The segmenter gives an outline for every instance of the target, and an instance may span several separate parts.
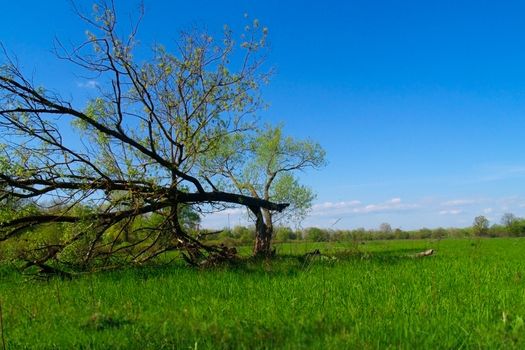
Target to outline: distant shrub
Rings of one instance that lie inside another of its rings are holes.
[[[445,238],[448,234],[447,230],[443,228],[437,228],[432,231],[431,236],[434,239],[440,239]]]
[[[237,239],[239,242],[244,244],[253,242],[254,238],[254,228],[250,228],[243,226],[235,226],[233,230],[232,231],[233,238]]]
[[[401,230],[402,229],[397,228],[394,232],[394,235],[396,239],[406,239],[410,238],[410,236],[409,232]]]
[[[320,229],[320,228],[313,227],[311,228],[306,229],[306,239],[310,241],[317,242],[325,242],[330,240],[329,233],[325,230]]]
[[[423,228],[415,232],[415,238],[422,239],[428,239],[432,237],[432,230],[431,230],[427,228]]]
[[[277,241],[286,242],[293,240],[297,240],[298,236],[291,228],[287,227],[277,227],[275,231],[275,238]]]
[[[516,237],[521,237],[525,236],[525,219],[517,219],[511,223],[508,228],[509,234]]]

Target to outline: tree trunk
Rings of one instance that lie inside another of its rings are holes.
[[[271,257],[274,253],[271,248],[271,244],[273,233],[273,227],[270,212],[261,208],[254,207],[250,207],[251,211],[255,214],[256,218],[256,230],[255,235],[254,256]]]

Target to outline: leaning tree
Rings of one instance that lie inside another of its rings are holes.
[[[229,135],[208,157],[203,157],[205,162],[204,169],[225,188],[241,194],[268,201],[285,202],[290,204],[286,209],[277,213],[268,208],[260,206],[248,206],[249,212],[255,221],[256,233],[254,248],[254,254],[268,256],[273,254],[271,245],[274,231],[274,223],[284,219],[300,221],[307,213],[315,196],[311,189],[301,184],[295,174],[310,168],[318,168],[325,165],[325,152],[319,144],[311,140],[299,140],[283,134],[283,125],[273,126],[267,125],[252,132]]]
[[[193,32],[181,34],[175,54],[161,46],[154,46],[151,59],[141,61],[137,52],[136,26],[127,37],[118,35],[116,15],[112,3],[103,2],[94,7],[94,16],[79,15],[91,28],[85,43],[69,49],[58,43],[56,52],[59,57],[76,65],[96,79],[97,96],[81,107],[34,83],[7,54],[0,71],[0,201],[31,203],[32,210],[17,210],[0,219],[0,241],[30,238],[41,228],[60,227],[70,233],[52,242],[41,241],[27,257],[28,264],[49,268],[51,261],[59,262],[73,246],[80,254],[82,267],[117,256],[127,262],[144,262],[168,250],[179,249],[191,264],[229,255],[233,252],[222,246],[208,246],[186,232],[180,221],[181,211],[189,206],[206,210],[215,205],[236,204],[256,210],[282,211],[288,204],[275,204],[267,199],[243,193],[219,191],[201,167],[201,159],[221,147],[224,139],[245,132],[253,127],[253,115],[260,105],[258,87],[267,77],[261,70],[266,31],[255,22],[246,27],[240,42],[234,41],[230,30],[226,28],[222,39],[217,41],[207,34]],[[124,232],[136,238],[131,241],[122,239]]]

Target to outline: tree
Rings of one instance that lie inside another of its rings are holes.
[[[488,233],[489,225],[489,220],[484,216],[478,216],[474,218],[473,227],[473,234],[477,236],[482,236],[487,234]]]
[[[519,219],[513,214],[511,213],[504,213],[502,216],[501,220],[501,224],[506,227],[508,228]]]
[[[386,234],[390,234],[394,231],[389,223],[382,223],[381,225],[380,223],[379,230],[380,232]]]
[[[325,164],[325,152],[319,144],[310,140],[297,140],[291,137],[283,135],[283,125],[273,127],[267,126],[252,133],[239,134],[231,136],[223,140],[222,147],[208,158],[204,167],[212,178],[220,178],[221,184],[226,188],[237,191],[241,194],[268,201],[284,202],[290,204],[287,209],[279,213],[260,207],[247,206],[255,221],[255,234],[254,254],[267,256],[272,254],[271,244],[274,233],[274,222],[285,220],[301,220],[307,213],[315,197],[311,189],[299,183],[295,173],[310,168],[319,168]]]
[[[504,226],[507,233],[513,236],[521,236],[524,231],[523,226],[524,228],[524,220],[518,217],[511,213],[504,213],[501,219],[501,224]]]
[[[253,211],[282,211],[287,205],[270,202],[269,198],[242,193],[219,191],[203,172],[200,159],[220,148],[224,139],[240,135],[253,127],[253,114],[260,106],[258,87],[267,78],[267,74],[259,72],[262,62],[261,50],[265,45],[266,29],[260,28],[257,21],[245,28],[240,45],[235,44],[230,30],[226,28],[222,40],[216,41],[205,33],[184,33],[178,41],[178,53],[171,53],[162,46],[154,46],[150,61],[141,62],[136,59],[136,26],[127,37],[118,35],[116,14],[112,3],[101,2],[93,8],[93,17],[78,14],[91,28],[86,42],[69,50],[58,42],[56,51],[59,56],[84,70],[86,76],[97,76],[98,97],[90,100],[86,108],[79,108],[50,90],[35,85],[7,55],[0,71],[0,200],[28,199],[40,205],[49,200],[60,203],[59,212],[17,212],[15,216],[0,222],[0,242],[30,233],[37,226],[61,223],[71,226],[71,234],[50,246],[40,247],[41,254],[32,263],[41,265],[51,260],[60,261],[61,252],[83,241],[82,265],[120,253],[130,262],[144,262],[168,250],[179,248],[190,263],[228,256],[229,251],[222,247],[208,246],[186,233],[181,222],[181,215],[189,205],[195,210],[220,203],[245,205]],[[138,240],[120,247],[115,240],[108,240],[108,231],[133,231]],[[82,142],[71,142],[71,133],[79,134]],[[79,205],[86,210],[76,210]]]
[[[514,224],[519,220],[514,214],[510,213],[504,213],[502,216],[501,220],[501,224],[509,231],[511,231]]]

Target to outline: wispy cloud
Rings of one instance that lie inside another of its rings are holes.
[[[351,201],[330,202],[319,203],[312,206],[312,210],[335,209],[346,208],[350,207],[354,207],[361,204],[362,203],[358,200],[353,200]]]
[[[217,212],[213,213],[213,215],[218,216],[226,216],[237,215],[241,215],[246,213],[246,209],[241,207],[237,207],[239,208],[228,208],[224,210]]]
[[[375,213],[405,210],[419,208],[418,204],[403,203],[401,198],[396,197],[383,202],[363,205],[361,201],[356,200],[336,202],[326,202],[317,204],[312,207],[311,216],[324,216],[343,215],[360,214]]]
[[[453,209],[449,210],[445,210],[439,211],[439,214],[442,215],[458,215],[462,213],[463,213],[463,211],[459,209]]]
[[[77,83],[77,87],[81,88],[90,89],[94,89],[98,87],[99,85],[97,81],[95,80],[86,80],[88,81],[78,82]]]
[[[314,204],[310,213],[311,216],[323,216],[342,215],[346,215],[351,213],[357,206],[361,205],[361,201],[357,200],[351,200],[347,201],[332,202],[330,201]]]
[[[433,226],[460,226],[471,225],[473,217],[480,215],[484,215],[492,221],[495,220],[505,212],[511,212],[519,216],[524,216],[525,196],[516,194],[511,196],[495,198],[487,197],[470,198],[468,197],[450,198],[442,197],[438,198],[424,197],[418,200],[405,201],[397,195],[382,201],[369,201],[353,199],[338,201],[327,201],[314,204],[310,213],[303,223],[304,227],[313,226],[331,228],[377,227],[381,222],[388,222],[408,228],[415,228]],[[212,228],[218,228],[239,225],[249,225],[254,223],[249,220],[246,209],[242,207],[237,207],[207,215],[203,220],[203,227]],[[413,215],[416,211],[418,215]]]
[[[521,164],[490,164],[482,166],[480,170],[483,174],[474,182],[485,182],[498,181],[505,180],[511,178],[519,178],[525,176],[525,165]]]
[[[363,207],[358,207],[353,210],[354,213],[377,213],[382,212],[401,211],[418,208],[420,205],[416,204],[403,203],[400,198],[393,198],[385,202],[377,204],[370,204]]]
[[[441,203],[444,206],[462,206],[474,204],[478,202],[477,200],[469,199],[454,199],[456,200],[451,200]]]

